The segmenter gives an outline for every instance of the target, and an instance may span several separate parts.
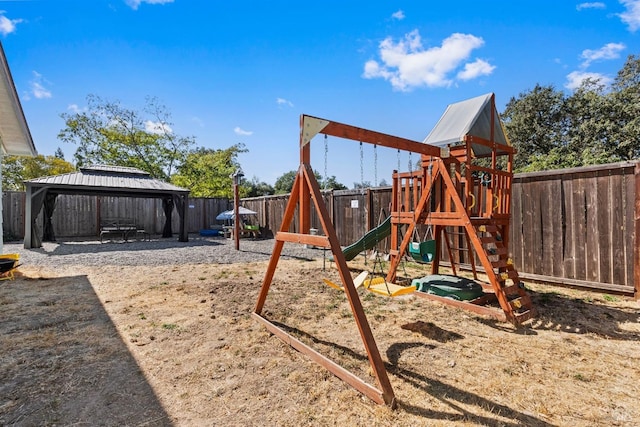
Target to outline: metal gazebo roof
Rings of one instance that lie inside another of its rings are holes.
[[[161,197],[168,194],[190,193],[188,189],[182,188],[151,177],[149,173],[136,168],[104,165],[95,165],[80,168],[78,172],[57,175],[38,178],[25,181],[26,185],[35,188],[45,187],[59,194],[104,194],[130,196]]]

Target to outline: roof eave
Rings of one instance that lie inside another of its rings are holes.
[[[0,122],[0,131],[1,145],[3,154],[14,155],[35,156],[38,154],[33,141],[15,86],[4,51],[0,42],[0,110],[4,113]]]

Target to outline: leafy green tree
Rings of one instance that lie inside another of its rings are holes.
[[[286,194],[291,192],[297,173],[296,169],[291,171],[287,172],[282,175],[276,179],[274,186],[275,194]]]
[[[640,57],[631,54],[609,88],[597,80],[586,79],[572,94],[567,95],[549,86],[536,85],[534,89],[510,100],[502,116],[508,136],[518,151],[515,160],[515,170],[520,171],[529,171],[580,166],[638,159],[640,155]]]
[[[298,171],[294,170],[285,173],[276,179],[274,186],[275,194],[285,194],[291,192],[296,175]],[[337,181],[336,177],[334,176],[327,177],[326,183],[318,171],[313,172],[321,190],[328,189],[338,190],[347,189],[347,187]]]
[[[66,161],[55,156],[49,156],[39,155],[34,157],[22,156],[3,156],[2,184],[3,190],[10,191],[24,191],[25,187],[23,181],[46,176],[56,175],[73,172],[76,170],[74,166]]]
[[[238,155],[247,151],[243,144],[236,144],[226,149],[217,149],[197,148],[189,153],[182,164],[178,166],[178,171],[170,178],[173,184],[190,189],[192,197],[233,197],[233,182],[231,175],[241,167],[238,161]],[[244,198],[248,192],[248,187],[242,183],[238,193]]]
[[[87,95],[87,111],[61,114],[66,127],[59,132],[58,138],[64,142],[76,144],[77,148],[73,158],[78,166],[93,164],[104,164],[133,167],[149,172],[154,177],[168,181],[176,167],[182,163],[194,142],[194,137],[182,137],[175,134],[171,128],[170,114],[166,107],[160,104],[156,98],[147,98],[145,107],[142,112],[123,107],[118,101],[104,100],[95,95]]]
[[[275,190],[273,186],[261,181],[256,177],[254,176],[251,181],[245,182],[244,186],[246,187],[247,191],[245,197],[255,197],[271,195],[275,194]]]
[[[353,189],[364,189],[369,188],[372,186],[370,181],[366,181],[362,182],[354,182],[353,187]]]
[[[343,190],[347,189],[347,187],[341,183],[338,182],[336,177],[332,175],[326,178],[326,181],[322,179],[319,180],[320,189]],[[316,176],[317,178],[318,174],[316,171]]]
[[[615,110],[615,114],[610,117],[611,121],[610,127],[616,136],[610,141],[615,154],[621,160],[631,160],[640,158],[640,56],[630,55],[627,59],[623,67],[618,73],[612,85],[612,92],[608,95]]]
[[[544,86],[536,85],[533,90],[519,94],[518,98],[512,97],[506,106],[505,111],[501,114],[507,134],[511,141],[518,151],[514,160],[514,168],[519,171],[529,164],[529,159],[534,156],[546,154],[555,148],[563,145],[562,140],[566,118],[563,93],[552,86]]]

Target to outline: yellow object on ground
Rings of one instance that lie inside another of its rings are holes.
[[[367,271],[362,271],[353,281],[356,289],[360,287],[363,283],[367,277],[368,273]],[[329,286],[338,290],[345,290],[342,286],[335,283],[327,279],[323,278],[323,281]]]
[[[14,280],[14,271],[17,266],[20,256],[19,254],[0,254],[0,280]]]
[[[392,283],[387,282],[384,278],[380,277],[376,277],[376,278],[365,280],[363,284],[366,289],[371,292],[384,296],[395,297],[412,293],[416,291],[416,288],[413,286],[403,286]]]

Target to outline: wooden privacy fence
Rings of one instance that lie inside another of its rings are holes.
[[[627,162],[615,164],[515,175],[513,183],[511,252],[519,271],[523,271],[522,277],[536,280],[560,282],[564,284],[599,288],[605,290],[628,293],[640,292],[640,252],[638,237],[640,233],[640,162]]]
[[[640,162],[621,163],[563,170],[516,174],[513,181],[511,255],[522,278],[593,288],[606,291],[640,295]],[[56,237],[99,236],[100,218],[119,217],[134,218],[139,225],[152,234],[161,234],[164,221],[161,201],[157,199],[59,195],[53,218]],[[391,187],[360,190],[325,191],[323,195],[341,244],[345,246],[354,242],[387,217],[391,195]],[[289,195],[277,195],[242,199],[242,205],[258,213],[257,219],[267,238],[279,229]],[[193,234],[218,222],[214,219],[218,213],[232,208],[232,202],[226,199],[189,198],[188,231]],[[3,197],[3,215],[5,234],[22,240],[24,232],[24,192],[4,192]],[[312,205],[311,227],[321,230],[321,225]],[[179,217],[173,212],[173,228],[177,231]],[[389,249],[386,239],[377,245],[380,250]],[[293,222],[291,232],[298,226]]]
[[[640,167],[640,162],[626,162],[613,164],[515,175],[512,188],[511,255],[522,278],[533,280],[585,287],[640,296]],[[353,190],[325,192],[324,197],[341,244],[349,246],[388,215],[391,196],[391,188],[375,188],[363,191]],[[279,229],[288,196],[269,196],[242,200],[242,204],[258,213],[261,225],[271,233]],[[312,228],[321,228],[312,204]],[[386,239],[377,246],[381,250],[388,249]]]

